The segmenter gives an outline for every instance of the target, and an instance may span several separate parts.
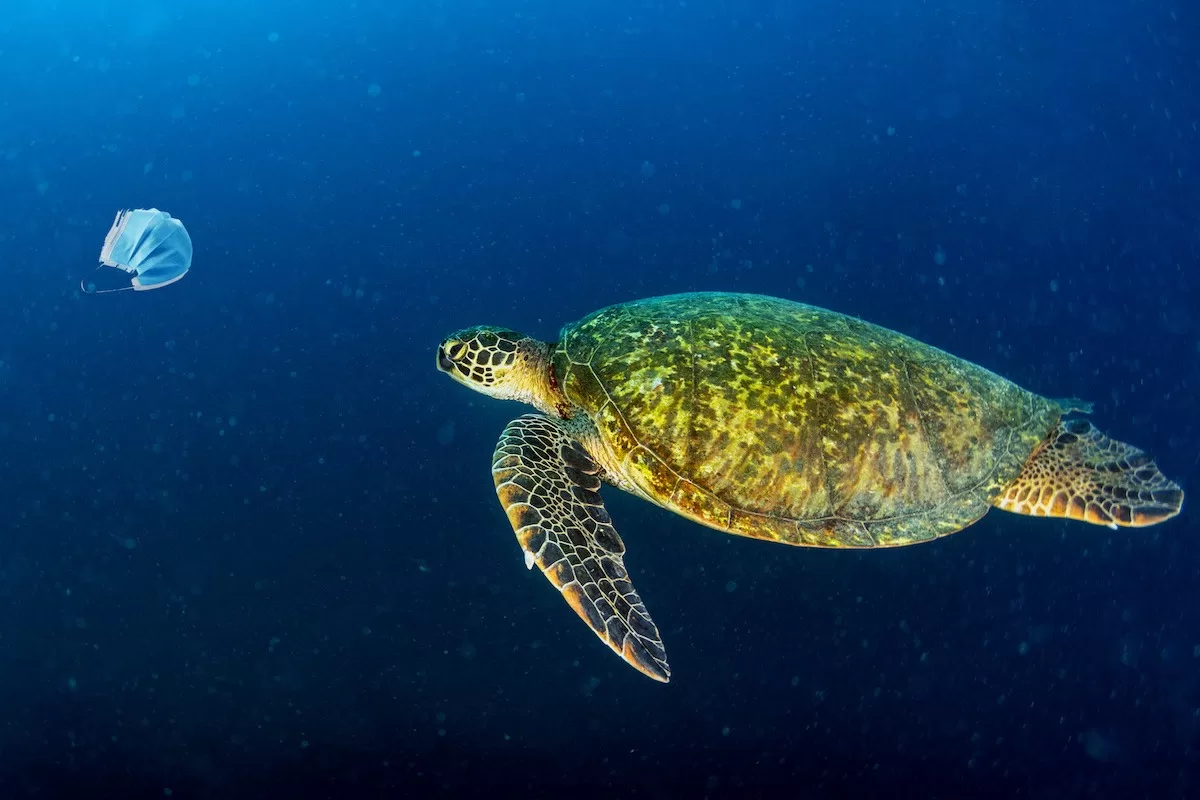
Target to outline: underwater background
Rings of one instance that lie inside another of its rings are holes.
[[[922,546],[860,553],[797,549],[721,535],[611,489],[605,493],[636,585],[662,631],[674,672],[669,686],[653,683],[614,657],[524,561],[491,486],[490,454],[503,424],[525,409],[464,391],[434,369],[437,342],[465,324],[494,323],[553,340],[560,326],[607,304],[693,289],[762,292],[862,316],[979,363],[1041,394],[1092,399],[1099,428],[1149,451],[1167,475],[1193,490],[1200,474],[1200,7],[1156,0],[762,1],[465,0],[337,3],[6,0],[0,19],[0,463],[0,797],[155,798],[498,796],[553,797],[1200,797],[1200,524],[1192,507],[1161,527],[1123,531],[993,512],[963,533]],[[196,248],[192,272],[161,292],[82,295],[116,209],[158,207],[185,221]]]

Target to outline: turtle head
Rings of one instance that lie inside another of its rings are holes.
[[[549,356],[550,345],[508,329],[486,326],[477,326],[458,331],[442,341],[437,350],[437,367],[454,380],[490,397],[523,401],[544,410],[555,405],[557,399],[553,394]]]

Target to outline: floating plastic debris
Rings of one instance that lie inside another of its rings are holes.
[[[161,288],[180,280],[190,270],[193,254],[193,246],[189,235],[182,223],[167,213],[154,208],[119,211],[105,241],[99,259],[103,267],[113,267],[134,275],[129,285],[111,289],[98,289],[84,279],[80,285],[84,293],[93,294],[130,290],[143,291]]]

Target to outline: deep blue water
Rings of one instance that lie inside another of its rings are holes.
[[[1191,4],[1118,0],[615,2],[548,0],[332,3],[7,0],[0,21],[0,491],[0,796],[151,798],[471,796],[580,797],[1200,797],[1200,527],[1192,510],[1157,528],[1118,531],[994,512],[964,533],[918,547],[851,553],[789,548],[719,535],[610,489],[606,500],[628,547],[627,564],[666,641],[674,678],[664,687],[618,661],[525,564],[493,491],[488,467],[498,431],[522,409],[467,392],[434,370],[434,347],[447,332],[475,322],[505,325],[551,340],[561,325],[607,304],[663,293],[706,289],[768,293],[852,313],[954,351],[1046,395],[1090,398],[1101,429],[1147,449],[1186,489],[1200,474],[1200,11]],[[196,245],[193,272],[162,292],[81,295],[116,209],[153,206],[183,219]]]

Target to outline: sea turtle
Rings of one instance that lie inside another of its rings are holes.
[[[1184,495],[1140,449],[1106,438],[1088,421],[1063,415],[1091,410],[1085,402],[1040,397],[979,366],[887,329],[832,311],[762,295],[690,292],[607,307],[563,328],[558,341],[548,344],[506,329],[482,326],[458,331],[439,344],[436,365],[453,379],[491,397],[524,401],[540,411],[508,423],[495,450],[492,470],[496,489],[531,570],[535,563],[589,627],[630,665],[664,683],[670,674],[663,642],[624,566],[625,548],[598,493],[605,482],[704,525],[729,533],[795,545],[838,548],[878,548],[926,542],[968,527],[994,506],[1020,514],[1069,518],[1109,527],[1154,525],[1178,514]]]

